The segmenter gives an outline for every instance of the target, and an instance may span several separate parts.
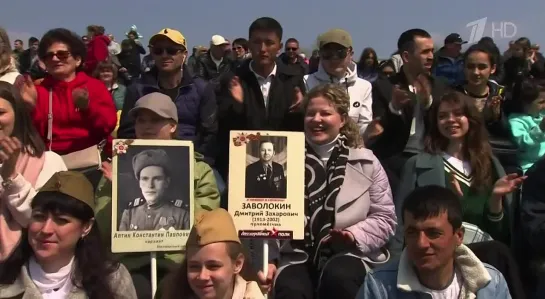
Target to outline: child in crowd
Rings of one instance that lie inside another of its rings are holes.
[[[510,115],[509,120],[513,137],[519,148],[519,163],[524,173],[541,157],[545,154],[545,121],[544,117],[545,111],[545,81],[538,81],[531,79],[526,79],[521,82],[516,84],[514,90],[514,98],[519,103],[518,112]]]

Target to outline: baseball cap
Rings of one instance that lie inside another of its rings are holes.
[[[204,211],[198,214],[195,221],[188,238],[186,246],[204,246],[212,243],[225,242],[230,242],[241,243],[231,215],[224,209],[219,208],[211,211]]]
[[[229,44],[229,43],[223,36],[219,35],[213,35],[210,44],[216,46],[222,45]]]
[[[58,192],[64,194],[81,201],[86,204],[92,209],[94,210],[95,206],[94,193],[94,189],[91,183],[82,173],[73,171],[62,171],[54,174],[40,189],[38,193],[47,192]]]
[[[185,38],[180,31],[168,28],[164,28],[156,34],[151,37],[149,43],[153,45],[156,38],[163,36],[169,39],[176,44],[180,45],[187,49],[186,39]]]
[[[151,111],[164,118],[172,119],[178,123],[178,117],[177,108],[175,104],[170,97],[164,94],[158,92],[154,92],[144,96],[137,100],[134,107],[129,111],[129,116],[136,119],[136,113],[141,109],[147,109]]]
[[[457,43],[458,44],[465,44],[469,42],[465,41],[464,41],[460,35],[460,34],[455,33],[451,33],[445,38],[444,43],[445,44]]]
[[[319,45],[320,49],[321,48],[325,45],[331,43],[335,43],[340,45],[346,48],[348,48],[352,47],[352,38],[350,34],[346,31],[342,29],[332,29],[320,35],[318,39]]]

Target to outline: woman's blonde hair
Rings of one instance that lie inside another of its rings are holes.
[[[13,71],[17,71],[17,67],[16,60],[13,56],[9,37],[5,29],[0,26],[0,76]]]
[[[348,114],[350,107],[350,98],[344,86],[336,84],[328,83],[326,84],[319,85],[310,90],[305,97],[303,103],[303,109],[306,111],[311,100],[318,97],[323,97],[329,101],[331,105],[335,108],[336,112],[340,114],[345,123],[339,132],[346,137],[347,141],[346,143],[349,147],[358,148],[363,146],[363,142],[358,125],[354,121]]]

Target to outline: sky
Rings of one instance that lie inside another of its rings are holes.
[[[86,26],[92,24],[102,25],[120,41],[132,24],[137,26],[145,44],[153,34],[166,27],[180,30],[186,38],[189,47],[208,44],[212,35],[219,34],[230,40],[240,37],[248,38],[248,28],[252,21],[260,17],[267,16],[275,18],[282,24],[284,31],[283,41],[292,36],[298,39],[302,48],[312,49],[319,34],[333,28],[343,28],[352,34],[356,60],[364,47],[373,47],[380,57],[387,57],[395,50],[398,37],[404,30],[421,27],[429,32],[438,46],[442,46],[444,38],[450,33],[458,33],[466,40],[477,40],[482,36],[492,36],[502,51],[506,48],[509,41],[524,36],[529,37],[532,43],[541,44],[545,50],[545,16],[545,1],[541,0],[479,0],[434,1],[430,0],[376,0],[372,1],[356,0],[277,0],[273,1],[255,0],[216,0],[196,1],[156,0],[152,1],[134,0],[102,0],[86,1],[50,0],[46,1],[26,0],[10,1],[9,8],[0,10],[0,23],[8,32],[12,40],[19,38],[26,42],[30,36],[39,37],[51,28],[64,27],[72,30],[79,34],[84,34]]]

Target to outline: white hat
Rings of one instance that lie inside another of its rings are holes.
[[[229,43],[223,36],[219,35],[213,35],[211,41],[211,45],[217,46],[222,45],[229,44]]]

